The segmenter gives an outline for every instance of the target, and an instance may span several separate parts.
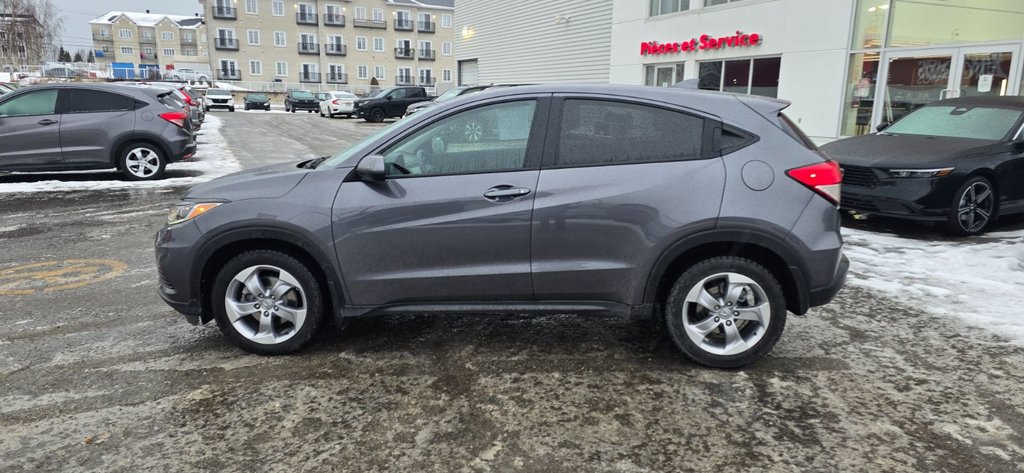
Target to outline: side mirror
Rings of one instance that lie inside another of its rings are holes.
[[[876,127],[876,131],[880,132],[885,130],[886,129],[892,124],[888,122],[882,122]]]
[[[384,98],[388,101],[392,101],[393,99],[393,97],[389,95]]]
[[[386,169],[384,157],[381,155],[371,155],[363,158],[356,167],[356,172],[362,180],[380,182],[385,180],[386,176]]]

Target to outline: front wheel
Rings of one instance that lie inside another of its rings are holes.
[[[699,364],[716,368],[739,368],[758,360],[767,354],[780,338],[786,321],[786,305],[782,287],[770,272],[751,260],[735,257],[715,257],[693,265],[682,274],[671,289],[665,308],[666,325],[672,338],[681,351]]]
[[[960,236],[969,236],[983,233],[995,217],[998,204],[998,195],[991,182],[985,177],[977,176],[967,180],[955,193],[950,212],[946,222],[947,230],[952,234]]]
[[[229,261],[218,274],[213,284],[212,305],[218,326],[228,340],[243,350],[260,355],[283,355],[293,353],[303,348],[318,330],[323,319],[323,297],[315,277],[306,265],[286,253],[270,250],[254,250],[242,254]]]
[[[370,111],[369,116],[369,120],[376,123],[380,123],[384,121],[386,117],[383,109],[378,108]]]
[[[156,179],[162,176],[166,165],[166,161],[158,148],[150,144],[142,143],[134,143],[125,147],[119,158],[119,164],[121,170],[129,180],[151,180]]]

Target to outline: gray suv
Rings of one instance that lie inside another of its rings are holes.
[[[398,313],[601,313],[661,317],[679,348],[696,362],[713,367],[740,367],[765,356],[780,337],[789,311],[800,315],[831,300],[843,284],[848,265],[839,231],[839,169],[781,114],[788,102],[704,91],[646,87],[549,85],[496,89],[455,99],[394,124],[336,156],[251,170],[195,186],[171,212],[168,223],[156,236],[160,296],[194,324],[215,320],[226,337],[244,350],[265,355],[288,354],[302,348],[329,318],[342,328],[354,317]],[[478,140],[464,140],[468,122],[482,126]]]
[[[56,171],[118,168],[130,180],[160,179],[168,163],[186,159],[194,155],[196,147],[192,121],[187,110],[178,107],[172,90],[104,84],[65,84],[39,85],[23,88],[0,97],[0,171]]]

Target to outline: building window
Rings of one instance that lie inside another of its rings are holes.
[[[99,30],[99,36],[104,38],[109,37],[109,30],[108,30],[104,28]],[[0,39],[4,39],[2,38],[4,37],[0,36]],[[0,35],[4,34],[0,33]]]
[[[451,56],[452,54],[452,43],[450,42],[443,42],[442,45],[442,55],[447,56]]]
[[[368,79],[368,67],[365,65],[360,65],[358,66],[357,67],[357,78],[360,79]]]
[[[382,37],[374,37],[373,40],[373,48],[375,52],[383,52],[384,50],[384,38]]]
[[[120,50],[122,54],[133,54],[135,50],[131,47],[127,46],[122,46]]]
[[[154,49],[150,47],[147,47],[143,49],[144,53],[150,55],[154,54]]]
[[[272,0],[272,16],[284,16],[284,2],[281,0]]]
[[[145,40],[152,40],[153,36],[151,31],[143,31],[142,34],[142,38]]]
[[[385,66],[381,65],[378,65],[374,67],[374,77],[379,80],[384,80],[386,77],[386,71]]]
[[[250,29],[247,32],[248,45],[260,45],[260,30]]]
[[[355,19],[360,20],[365,20],[367,17],[367,11],[365,7],[360,6],[355,8]]]
[[[452,26],[452,15],[448,14],[442,14],[441,19],[441,27],[444,28],[451,28]]]
[[[433,74],[432,69],[428,68],[422,68],[418,70],[419,76],[420,85],[433,86]]]
[[[111,48],[108,46],[103,46],[102,51],[106,53],[107,53],[111,52]]]
[[[262,66],[261,61],[257,60],[250,60],[249,62],[250,70],[250,74],[257,76],[262,75]]]
[[[741,1],[743,0],[704,0],[704,7],[708,7],[727,4],[728,3],[732,3]]]
[[[286,47],[286,33],[282,31],[276,31],[273,33],[274,37],[274,45],[277,47]]]
[[[379,8],[374,8],[372,11],[373,18],[372,16],[373,21],[381,22],[384,21],[384,10]]]
[[[248,14],[258,14],[258,0],[245,0],[245,12]]]
[[[777,57],[767,58],[699,62],[699,85],[700,89],[717,90],[735,93],[777,97],[779,74],[781,66],[781,58]]]
[[[452,70],[450,69],[443,69],[442,72],[442,81],[448,83],[452,82]]]
[[[367,37],[363,36],[357,36],[356,41],[356,50],[361,51],[367,51]]]
[[[649,86],[670,87],[684,79],[684,70],[685,63],[671,63],[669,64],[657,64],[645,66],[645,85]]]
[[[174,36],[172,32],[162,32],[161,35],[162,39],[166,41],[175,39],[174,38]]]
[[[122,38],[132,38],[133,34],[132,30],[128,29],[120,29],[119,32],[119,37]]]
[[[165,56],[169,57],[173,57],[175,54],[175,50],[172,48],[164,48],[162,54]]]
[[[664,15],[681,11],[685,11],[690,9],[690,0],[650,0],[650,7],[649,12],[650,16]]]
[[[288,62],[278,61],[276,64],[276,76],[283,77],[288,76]]]

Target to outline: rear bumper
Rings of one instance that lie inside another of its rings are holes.
[[[168,153],[168,163],[177,162],[191,158],[196,153],[197,145],[194,135],[182,129],[170,125],[170,133],[165,133],[164,137]]]
[[[831,282],[827,286],[816,288],[811,290],[809,296],[809,306],[814,307],[828,304],[844,286],[849,266],[849,259],[843,254],[838,266]]]

